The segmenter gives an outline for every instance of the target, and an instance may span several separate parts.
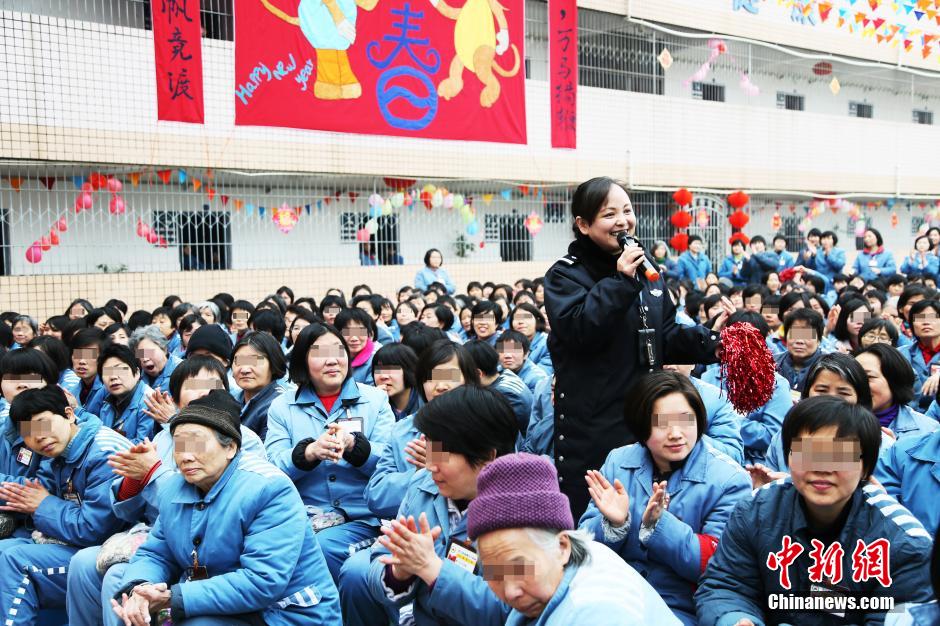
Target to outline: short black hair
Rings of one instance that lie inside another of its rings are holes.
[[[812,308],[812,302],[817,302],[822,310],[822,315],[827,319],[830,309],[829,305],[823,297],[819,293],[808,295],[811,304],[808,308]]]
[[[352,299],[351,306],[355,308],[361,303],[365,302],[369,304],[369,308],[374,315],[378,316],[381,312],[381,303],[382,297],[378,295],[378,301],[374,300],[374,296],[370,293],[369,293],[356,296]]]
[[[438,341],[443,340],[450,341],[445,332],[441,329],[428,326],[417,320],[416,320],[400,328],[401,338],[401,343],[412,348],[420,357],[427,348]]]
[[[18,376],[32,374],[38,374],[47,385],[55,386],[58,382],[59,371],[53,361],[48,355],[41,351],[30,347],[10,351],[0,358],[0,380],[8,376],[14,375]]]
[[[833,241],[833,246],[838,245],[838,237],[835,232],[831,230],[826,231],[822,232],[820,238],[825,238],[830,237]]]
[[[289,296],[290,300],[290,304],[294,304],[295,299],[295,295],[292,289],[285,285],[283,285],[276,290],[276,294],[280,296],[281,294],[285,294]]]
[[[62,371],[71,368],[70,351],[63,341],[52,336],[46,335],[41,335],[33,338],[26,346],[26,348],[36,349],[49,357],[54,364],[60,375]]]
[[[765,339],[770,332],[770,328],[760,313],[752,311],[739,310],[728,317],[727,324],[730,325],[740,322],[749,324],[757,329]]]
[[[341,309],[347,308],[347,304],[345,298],[339,295],[330,294],[325,296],[320,303],[319,310],[321,315],[325,316],[326,309],[333,307],[338,307]]]
[[[246,300],[235,300],[229,308],[230,313],[237,309],[245,311],[250,314],[254,312],[255,306],[250,302]]]
[[[782,319],[785,317],[787,312],[798,302],[802,302],[806,307],[810,307],[809,299],[805,293],[792,291],[786,294],[781,296],[778,308],[778,316]]]
[[[107,341],[106,335],[99,329],[95,327],[90,327],[81,329],[74,333],[71,338],[69,344],[70,349],[74,352],[76,349],[94,346],[101,349]]]
[[[475,288],[479,288],[482,292],[483,286],[479,281],[470,281],[467,286],[466,290],[468,294],[471,290]]]
[[[289,367],[290,380],[298,386],[298,394],[304,386],[313,387],[307,364],[308,354],[315,341],[324,335],[331,334],[340,340],[341,346],[346,353],[347,363],[347,373],[344,383],[352,374],[351,360],[349,351],[345,341],[340,332],[334,326],[324,323],[316,322],[303,329],[298,336],[290,356]]]
[[[764,237],[760,235],[756,235],[750,239],[750,244],[759,243],[763,243],[766,247],[766,241]],[[743,241],[742,244],[743,246]]]
[[[471,309],[472,319],[482,315],[493,314],[495,317],[495,321],[496,325],[502,324],[503,318],[503,314],[502,310],[494,301],[488,300],[479,300]]]
[[[98,376],[103,378],[102,373],[105,362],[111,358],[116,358],[131,367],[133,374],[139,374],[140,370],[140,363],[133,351],[127,346],[120,344],[108,343],[101,351],[98,358],[97,367]]]
[[[268,360],[272,381],[276,381],[284,377],[287,369],[287,363],[279,342],[270,334],[264,331],[253,330],[245,333],[235,345],[229,359],[229,363],[234,363],[235,356],[239,349],[247,345],[263,355]]]
[[[423,262],[425,266],[429,266],[430,257],[432,253],[437,252],[441,257],[441,265],[443,265],[444,258],[442,253],[439,249],[435,248],[430,248],[432,249],[427,250],[424,256]]]
[[[88,300],[81,298],[76,298],[69,304],[64,313],[65,316],[68,317],[72,308],[77,304],[83,307],[86,311],[86,315],[91,312],[94,308],[92,304]]]
[[[881,433],[879,421],[868,408],[858,404],[851,404],[840,398],[832,396],[819,396],[802,400],[789,410],[783,422],[781,433],[784,456],[788,465],[793,440],[802,433],[810,434],[831,426],[837,426],[836,437],[846,439],[857,439],[860,443],[863,468],[863,480],[867,480],[875,468],[881,443]]]
[[[479,467],[493,458],[513,453],[519,432],[515,416],[507,400],[499,392],[471,385],[463,385],[431,401],[419,409],[414,419],[414,427],[433,442],[439,444],[444,451],[462,455],[471,467]]]
[[[286,327],[283,314],[269,309],[261,308],[254,311],[249,317],[248,324],[251,329],[269,334],[278,344],[283,340],[286,331]]]
[[[475,339],[467,342],[464,346],[470,354],[477,369],[481,371],[484,376],[494,376],[498,374],[499,356],[495,348],[486,341]]]
[[[866,299],[858,298],[853,298],[847,300],[841,307],[833,333],[836,338],[847,342],[850,338],[848,331],[847,325],[851,315],[856,311],[860,309],[864,309],[871,315],[871,307]]]
[[[865,230],[872,232],[876,237],[876,246],[883,246],[883,238],[880,232],[874,228],[870,227]]]
[[[809,231],[806,236],[807,238],[815,236],[817,237],[821,237],[821,232],[818,228],[814,227],[809,230]]]
[[[940,301],[929,299],[918,301],[912,306],[909,312],[909,321],[911,324],[911,333],[916,339],[916,333],[914,332],[913,323],[917,315],[929,308],[933,310],[940,317]]]
[[[664,371],[654,371],[636,380],[627,392],[623,413],[626,425],[639,442],[644,444],[651,436],[654,404],[657,400],[673,393],[681,393],[695,412],[698,440],[703,436],[707,422],[707,413],[699,393],[687,377],[676,372]]]
[[[369,314],[361,309],[353,307],[342,309],[337,315],[334,321],[334,325],[337,330],[341,331],[347,327],[351,322],[358,322],[367,330],[370,338],[375,338],[377,330],[375,322]]]
[[[890,340],[891,346],[896,347],[899,340],[899,334],[897,328],[893,322],[882,318],[871,318],[862,325],[858,334],[860,343],[862,338],[869,332],[880,330],[884,330],[888,335]]]
[[[881,365],[880,369],[883,376],[886,380],[891,391],[893,403],[902,407],[914,400],[916,394],[914,388],[916,376],[910,362],[902,356],[896,348],[882,343],[877,343],[856,352],[856,360],[859,355],[869,353],[877,357]]]
[[[885,304],[887,300],[886,294],[880,290],[874,289],[870,290],[864,294],[865,298],[873,298],[879,301],[881,305]]]
[[[120,311],[123,316],[127,314],[128,309],[128,305],[123,301],[119,299],[113,298],[105,302],[105,307],[111,307],[116,309]]]
[[[138,328],[151,325],[153,321],[153,317],[150,312],[143,310],[136,310],[127,318],[127,326],[132,332]]]
[[[497,339],[496,344],[498,350],[500,345],[506,342],[513,342],[521,345],[525,354],[528,354],[530,350],[530,342],[526,336],[519,332],[511,329],[507,329],[501,333]]]
[[[816,294],[820,294],[825,292],[825,280],[821,276],[814,274],[807,274],[803,276],[804,282],[808,283],[812,285]]]
[[[393,318],[397,321],[398,308],[405,306],[411,309],[416,318],[419,314],[417,307],[410,301],[406,300],[397,304],[394,309],[394,313]]]
[[[226,367],[213,357],[205,355],[192,355],[181,362],[174,370],[170,377],[169,390],[174,401],[178,406],[180,402],[183,383],[188,379],[196,377],[201,370],[208,370],[217,374],[222,382],[224,389],[229,390],[228,373]]]
[[[801,397],[807,399],[817,377],[824,371],[832,372],[847,382],[855,390],[859,405],[871,410],[873,401],[866,373],[859,363],[849,355],[837,352],[822,355],[807,373]]]
[[[773,240],[774,244],[777,240],[783,240],[786,244],[787,240],[786,237],[782,234],[778,232],[774,235]]]
[[[749,299],[756,295],[761,295],[762,306],[770,292],[768,290],[764,285],[751,283],[751,284],[746,285],[742,293],[742,297],[745,302]]]
[[[700,236],[696,235],[690,235],[688,238],[688,244],[690,245],[696,241],[704,243],[704,242]]]
[[[441,324],[442,329],[449,329],[453,326],[454,320],[454,315],[450,308],[445,305],[436,303],[434,304],[430,304],[424,307],[422,314],[427,310],[432,310],[439,323]]]
[[[434,368],[456,357],[458,365],[464,380],[464,385],[480,385],[480,380],[476,364],[469,349],[466,345],[462,346],[444,338],[433,343],[419,355],[415,373],[415,383],[423,400],[427,401],[423,388],[424,383],[431,379],[431,373]]]
[[[352,287],[351,296],[353,300],[354,304],[356,299],[360,294],[360,292],[364,292],[368,295],[371,295],[373,292],[370,286],[366,284],[358,284]],[[355,306],[355,304],[352,305]]]
[[[119,322],[123,320],[123,316],[121,315],[120,311],[112,307],[103,307],[94,309],[88,313],[85,317],[86,324],[90,327],[95,325],[95,324],[101,317],[106,316],[115,322]]]
[[[279,314],[283,316],[287,309],[287,304],[278,294],[268,294],[256,308],[256,311],[258,308],[269,307],[273,304],[277,309]]]
[[[896,284],[899,284],[903,285],[907,283],[907,279],[903,275],[895,273],[885,278],[884,282],[886,287]]]
[[[179,320],[178,327],[178,331],[182,334],[192,331],[202,326],[206,325],[205,319],[198,315],[188,314]]]
[[[162,306],[154,309],[151,313],[152,318],[155,318],[160,315],[164,315],[169,318],[172,311],[172,308],[166,306]]]
[[[391,343],[382,347],[372,357],[372,372],[383,367],[401,367],[403,374],[404,386],[409,389],[414,389],[416,385],[416,373],[418,362],[418,356],[409,346],[398,343]]]
[[[787,314],[783,321],[784,336],[785,337],[795,322],[803,322],[815,331],[817,340],[822,341],[824,333],[824,321],[821,315],[816,311],[810,307],[803,308],[794,310]]]
[[[705,298],[702,293],[696,290],[687,290],[684,307],[686,314],[694,320],[698,320],[702,307]]]
[[[127,326],[120,322],[116,322],[103,329],[103,331],[110,342],[112,340],[112,336],[122,329],[129,338],[131,334]]]
[[[26,389],[16,396],[11,404],[10,411],[10,418],[15,423],[28,422],[36,415],[47,411],[66,418],[66,411],[70,406],[63,390],[56,385],[50,385],[45,387]]]
[[[216,301],[217,300],[221,301],[225,303],[226,307],[231,308],[231,307],[235,301],[234,297],[230,294],[226,292],[220,292],[213,296],[210,300]]]
[[[909,284],[904,289],[898,299],[897,305],[899,316],[908,321],[903,313],[903,309],[912,297],[921,296],[926,299],[930,299],[934,297],[935,291],[923,285],[917,284]]]
[[[162,302],[162,306],[171,309],[177,304],[182,302],[182,300],[179,296],[175,295],[167,295]]]
[[[524,311],[534,315],[536,332],[545,332],[546,325],[546,321],[544,316],[538,308],[534,304],[526,303],[518,304],[510,313],[509,318],[509,327],[512,328],[513,322],[518,311]]]

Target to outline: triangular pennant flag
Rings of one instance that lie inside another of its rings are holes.
[[[927,45],[929,46],[924,46],[922,50],[922,58],[927,59],[930,55],[932,51],[931,46]]]
[[[318,210],[322,210],[322,200],[318,200],[317,199],[316,204]]]
[[[229,196],[223,194],[223,195],[220,196],[221,203],[222,201],[223,206],[226,206],[229,200]]]
[[[187,179],[188,178],[186,173],[184,170],[180,169],[179,171],[178,169],[178,180],[181,185],[186,183]]]
[[[262,206],[259,206],[258,208],[258,212],[259,216],[263,217],[266,209]]]
[[[173,170],[160,170],[156,172],[160,179],[164,184],[168,184]]]
[[[912,43],[912,42],[913,41],[905,39],[903,43],[905,50],[910,50]]]
[[[212,187],[208,187],[207,190],[207,194],[210,201],[211,202],[214,198],[216,194],[216,190]]]
[[[8,179],[11,185],[17,193],[19,192],[23,181],[23,177],[9,177]]]
[[[879,6],[880,0],[869,0],[869,4],[872,10],[877,10],[878,6]]]
[[[133,172],[128,175],[134,187],[137,187],[139,184],[141,176],[140,172]]]
[[[243,205],[243,201],[239,199],[234,199],[234,204],[236,211],[240,211],[242,209]]]
[[[85,181],[84,177],[80,176],[75,176],[71,178],[76,189],[81,189]]]
[[[839,9],[839,15],[841,18],[845,18],[847,15],[847,9]]]
[[[908,4],[906,4],[905,3],[904,8],[907,14],[910,14],[914,7],[915,6]]]
[[[329,205],[332,201],[332,197],[325,197],[324,200],[327,205]]]
[[[524,195],[528,195],[529,189],[530,188],[526,185],[521,185],[520,184],[519,189],[523,196]]]
[[[832,9],[832,5],[828,3],[820,3],[818,6],[819,14],[822,21],[825,22],[828,18]]]
[[[192,181],[193,188],[195,192],[197,192],[201,189],[202,185],[203,184],[201,180],[194,178]]]
[[[803,7],[802,12],[804,16],[808,16],[810,13],[812,9],[812,3],[808,3]]]
[[[482,196],[485,205],[489,206],[494,198],[494,194],[488,193]]]
[[[207,168],[205,172],[205,177],[210,180],[214,180],[214,172],[211,168]]]
[[[872,21],[876,30],[880,28],[884,24],[885,20],[882,18],[878,18]]]
[[[925,12],[914,10],[914,14],[917,20],[919,20],[923,18],[925,14]]]
[[[867,16],[863,13],[859,12],[855,14],[855,22],[860,24],[863,20],[867,20]]]
[[[352,191],[351,190],[348,194],[349,199],[354,203],[359,196],[359,193]]]
[[[303,207],[299,206],[295,206],[297,207],[293,207],[294,212],[298,218],[300,217],[303,209]]]
[[[55,177],[41,177],[40,180],[47,189],[51,191],[55,185],[56,179]]]
[[[304,207],[306,214],[309,215],[311,214],[311,206],[310,204],[306,204]]]
[[[885,37],[879,34],[880,35],[876,35],[876,38],[878,43],[882,43],[885,38]]]
[[[250,215],[253,211],[255,206],[251,203],[247,203],[245,209],[246,207],[246,213]]]
[[[837,27],[840,28],[845,24],[845,19],[841,17],[838,20],[838,22]]]
[[[934,35],[931,35],[925,34],[923,37],[923,41],[924,45],[928,45],[938,36]]]
[[[507,201],[511,200],[512,194],[512,190],[510,189],[505,189],[500,192],[501,197],[505,200]]]

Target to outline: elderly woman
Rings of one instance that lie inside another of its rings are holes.
[[[468,506],[467,519],[468,537],[475,541],[488,585],[498,598],[513,608],[505,625],[567,626],[573,624],[649,624],[676,626],[680,623],[644,578],[608,548],[579,531],[575,532],[567,496],[559,491],[557,473],[549,460],[520,452],[497,459],[479,473],[476,496]]]
[[[135,330],[131,336],[129,346],[139,361],[141,368],[141,378],[147,385],[153,389],[167,390],[172,373],[182,360],[176,356],[170,355],[168,351],[168,341],[157,325],[150,325]]]
[[[120,596],[111,602],[116,613],[128,624],[143,626],[151,622],[151,615],[169,607],[175,626],[238,626],[262,623],[270,625],[335,624],[339,618],[338,594],[329,574],[313,531],[306,518],[304,506],[290,479],[267,462],[241,453],[241,431],[237,413],[221,409],[208,402],[188,405],[171,423],[175,462],[179,470],[161,488],[161,512],[146,542],[136,552],[124,574]]]

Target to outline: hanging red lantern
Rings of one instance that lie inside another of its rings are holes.
[[[745,213],[739,209],[738,209],[729,216],[728,220],[732,227],[739,230],[745,227],[749,221],[749,216]]]
[[[818,76],[826,76],[832,74],[833,67],[831,63],[827,61],[821,61],[816,63],[813,67],[813,73]]]
[[[687,206],[691,204],[693,200],[693,195],[687,188],[682,188],[673,193],[673,198],[674,202],[681,207]]]
[[[682,210],[678,210],[670,218],[670,222],[677,228],[681,229],[688,228],[691,224],[693,218],[689,212]]]
[[[728,195],[728,204],[734,209],[740,209],[747,205],[750,200],[749,196],[742,191],[737,191]]]
[[[683,252],[687,250],[689,245],[689,237],[687,233],[678,233],[670,239],[669,244],[672,248],[679,252]]]

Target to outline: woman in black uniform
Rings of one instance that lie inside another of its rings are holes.
[[[734,308],[726,298],[714,332],[700,326],[683,327],[675,323],[676,310],[662,279],[651,281],[643,274],[644,251],[637,245],[620,246],[618,234],[634,235],[637,218],[625,189],[610,178],[602,177],[583,182],[574,193],[571,208],[575,238],[566,254],[553,265],[545,276],[545,303],[552,331],[547,342],[556,371],[554,453],[561,489],[569,498],[574,516],[581,516],[590,498],[584,480],[586,470],[600,468],[610,450],[635,440],[624,422],[624,395],[636,376],[661,368],[664,363],[710,363],[716,361],[717,332]]]

